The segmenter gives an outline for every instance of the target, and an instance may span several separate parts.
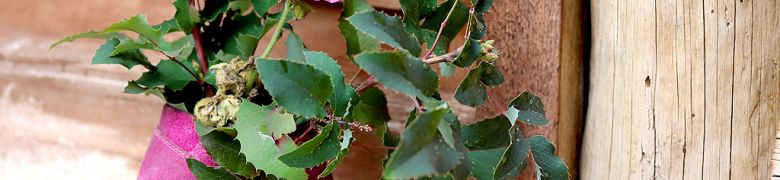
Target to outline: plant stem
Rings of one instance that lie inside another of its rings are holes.
[[[445,18],[441,24],[436,37],[431,47],[427,52],[422,58],[424,60],[428,58],[433,52],[437,45],[441,37],[443,31],[447,25],[447,23],[457,6],[458,2],[459,1],[454,1],[454,2],[450,10]]]
[[[449,62],[454,60],[462,51],[463,47],[460,47],[456,50],[443,55],[434,57],[427,59],[425,59],[422,61],[428,64],[435,64],[445,62]]]
[[[274,31],[270,41],[267,45],[264,51],[260,57],[263,58],[267,58],[276,43],[280,37],[281,36],[282,28],[286,22],[288,14],[290,10],[290,8],[291,0],[285,0],[284,8],[281,15],[280,19]]]
[[[204,47],[202,41],[203,43],[200,33],[200,25],[195,25],[192,30],[193,38],[195,42],[195,46],[196,54],[199,60],[199,65],[201,73],[201,78],[197,78],[199,85],[201,85],[205,93],[206,97],[210,97],[214,95],[213,94],[210,87],[205,83],[203,79],[205,78],[208,71],[208,62]],[[196,0],[189,0],[188,3],[192,6],[196,6]]]
[[[270,54],[273,48],[281,36],[282,28],[286,22],[288,14],[290,10],[290,5],[292,0],[286,0],[284,6],[280,19],[272,35],[271,39],[267,45],[265,49],[259,58],[267,58]],[[257,71],[250,71],[249,77],[245,86],[246,89],[250,89],[254,86],[258,76]],[[249,64],[253,64],[256,62],[250,60]]]

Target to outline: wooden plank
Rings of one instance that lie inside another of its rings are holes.
[[[683,23],[685,26],[685,46],[686,62],[690,63],[688,67],[690,72],[688,79],[682,78],[681,79],[683,85],[688,84],[683,82],[689,81],[690,91],[684,92],[683,96],[691,96],[690,114],[682,114],[688,117],[685,123],[685,140],[683,152],[685,156],[684,159],[684,179],[702,179],[703,174],[704,138],[705,96],[706,89],[705,86],[705,63],[704,38],[705,34],[704,27],[704,14],[705,14],[703,1],[683,1],[685,21]]]
[[[677,7],[682,7],[681,1],[661,1],[656,3],[657,15],[657,41],[656,77],[654,86],[655,90],[654,99],[656,109],[654,113],[656,132],[656,147],[657,154],[655,158],[656,178],[663,179],[682,179],[684,170],[684,149],[683,145],[686,129],[684,125],[687,117],[682,114],[690,114],[687,105],[691,103],[689,97],[684,92],[690,87],[679,81],[690,78],[685,68],[685,53],[683,31],[685,26],[681,19],[683,11]]]
[[[585,51],[584,47],[585,41],[584,24],[585,18],[584,14],[586,1],[582,0],[563,0],[561,14],[562,18],[561,27],[561,56],[560,61],[561,65],[560,72],[560,110],[558,131],[558,156],[564,159],[570,169],[570,175],[573,177],[578,177],[579,155],[581,144],[583,124],[584,82],[583,67]]]
[[[734,66],[734,77],[733,86],[736,87],[733,91],[733,112],[731,138],[733,139],[731,143],[731,173],[730,177],[737,177],[747,179],[758,179],[758,169],[756,161],[758,158],[758,121],[759,116],[757,108],[760,83],[759,68],[762,64],[758,61],[754,62],[752,58],[753,19],[752,15],[753,11],[753,1],[739,1],[734,3],[736,3],[735,16],[736,18],[734,23],[735,29]]]
[[[591,23],[592,25],[591,36],[592,41],[590,63],[590,91],[585,124],[581,156],[580,177],[584,179],[601,179],[612,172],[607,162],[611,154],[611,144],[609,140],[613,131],[611,125],[613,120],[611,115],[613,110],[611,106],[615,88],[614,84],[614,64],[616,59],[617,39],[618,11],[617,2],[610,0],[591,0]]]
[[[712,44],[706,42],[705,47],[707,52],[714,51],[715,57],[706,59],[709,61],[716,61],[713,64],[715,72],[708,73],[704,76],[715,78],[706,80],[706,84],[714,84],[712,89],[708,88],[707,90],[716,92],[712,102],[707,104],[715,106],[711,108],[708,106],[707,111],[713,111],[713,118],[706,121],[705,132],[705,147],[704,172],[709,172],[704,174],[704,179],[729,179],[730,164],[731,122],[732,110],[734,63],[734,9],[735,9],[733,1],[721,0],[712,2],[715,6],[714,13],[717,19],[713,22],[709,21],[704,22],[708,24],[713,24],[715,33],[716,43]]]
[[[718,0],[693,1],[687,0],[663,1],[596,0],[592,2],[593,24],[593,45],[591,51],[591,83],[581,165],[581,178],[589,179],[768,179],[774,155],[773,150],[780,150],[780,146],[774,146],[777,131],[780,88],[778,60],[780,43],[777,2],[768,0],[752,1]]]
[[[778,67],[778,61],[780,61],[780,51],[777,50],[780,45],[780,33],[778,33],[778,27],[780,27],[780,3],[776,1],[754,1],[753,10],[754,21],[753,26],[753,59],[761,63],[760,70],[760,90],[758,108],[759,123],[758,137],[759,141],[758,150],[758,174],[760,178],[766,178],[772,171],[775,178],[780,177],[780,161],[776,160],[769,162],[764,160],[771,158],[772,154],[771,148],[780,144],[775,142],[778,134],[776,129],[780,118],[780,98],[777,97],[780,92],[780,86],[776,83],[780,81],[780,67]]]

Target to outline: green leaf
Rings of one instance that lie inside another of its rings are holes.
[[[103,33],[96,31],[90,31],[88,32],[84,32],[68,36],[52,44],[49,48],[49,50],[50,50],[63,43],[68,42],[72,42],[79,39],[90,38],[95,38],[110,39],[112,38],[127,37],[120,33]]]
[[[353,15],[347,19],[356,29],[369,35],[393,47],[408,50],[413,56],[419,56],[420,54],[421,48],[417,40],[406,32],[401,21],[398,18],[390,16],[386,14],[374,11],[367,11],[369,12],[364,12]]]
[[[469,21],[470,21],[470,25],[469,30],[470,30],[469,37],[472,39],[480,39],[484,37],[487,31],[487,27],[486,27],[484,18],[482,14],[473,14],[472,16],[471,14]]]
[[[454,3],[458,3],[457,7],[456,7],[447,23],[447,25],[442,32],[442,36],[450,39],[454,39],[467,22],[468,18],[469,10],[466,5],[462,3],[457,0],[449,0],[442,4],[433,12],[428,15],[425,19],[425,21],[422,26],[425,30],[426,29],[432,30],[438,32],[439,28],[441,27],[441,23],[445,20]]]
[[[306,61],[306,56],[304,55],[305,47],[302,41],[296,33],[292,32],[288,35],[287,42],[286,40],[285,44],[287,48],[286,59],[291,61],[301,63],[305,63]]]
[[[284,113],[276,111],[272,111],[267,114],[265,119],[262,122],[259,128],[260,132],[267,135],[271,135],[275,139],[280,139],[284,135],[294,132],[296,129],[296,124],[293,115],[288,113]]]
[[[238,174],[245,177],[254,177],[257,173],[255,168],[250,164],[248,164],[244,155],[240,153],[240,146],[239,142],[229,135],[221,131],[214,131],[199,137],[203,146],[214,160],[220,165],[226,168],[231,172]]]
[[[438,124],[437,129],[440,134],[445,142],[453,148],[456,148],[456,143],[460,143],[460,140],[459,123],[457,120],[457,116],[451,113],[446,113],[444,116],[442,121]],[[459,132],[454,132],[457,131]]]
[[[129,81],[124,90],[124,93],[133,94],[139,94],[143,93],[147,91],[147,89],[141,86],[137,83],[134,81]]]
[[[482,76],[483,69],[479,68],[476,68],[471,70],[461,82],[456,90],[455,98],[459,103],[470,106],[475,107],[483,104],[487,97],[487,91],[480,82],[480,79]]]
[[[195,177],[199,180],[214,180],[235,179],[239,179],[223,169],[215,169],[207,166],[203,163],[197,160],[193,159],[186,159],[187,163],[190,170]]]
[[[569,180],[568,168],[562,159],[555,156],[555,146],[544,137],[543,136],[535,135],[528,139],[533,155],[534,161],[537,165],[543,175],[540,179],[561,180]]]
[[[450,63],[439,63],[440,71],[440,75],[443,77],[447,78],[451,77],[455,70],[455,66]]]
[[[97,50],[92,60],[92,64],[119,64],[129,69],[130,69],[136,65],[144,65],[148,69],[154,69],[146,57],[140,50],[136,49],[128,49],[113,55],[114,49],[120,44],[120,39],[116,38],[112,38],[107,40],[106,40],[105,44],[101,45]]]
[[[496,86],[504,83],[505,79],[503,75],[500,71],[494,64],[486,62],[482,62],[478,68],[480,68],[482,74],[480,78],[480,81],[484,84],[488,86]]]
[[[483,85],[494,86],[502,84],[505,81],[503,76],[499,70],[492,64],[487,62],[483,62],[476,68],[471,70],[461,82],[456,91],[455,98],[462,104],[474,107],[483,104],[487,97],[487,91]]]
[[[184,88],[188,82],[196,80],[189,72],[173,60],[162,60],[157,66],[157,71],[150,71],[142,74],[141,78],[137,82],[142,85],[149,87],[164,85],[173,90],[176,91],[180,90]]]
[[[479,41],[472,39],[468,39],[464,45],[464,46],[461,52],[455,59],[453,62],[454,65],[461,67],[468,67],[472,64],[480,57],[481,53],[481,47]]]
[[[318,177],[318,178],[322,178],[327,176],[331,174],[340,164],[347,155],[349,151],[349,148],[351,144],[354,140],[351,130],[347,128],[348,129],[344,129],[342,141],[340,145],[341,151],[340,151],[335,159],[328,163],[325,169]]]
[[[426,29],[419,30],[419,34],[426,43],[428,49],[432,48],[433,44],[436,40],[436,39],[438,32]],[[441,55],[446,54],[449,48],[450,43],[450,39],[447,37],[442,37],[439,37],[439,40],[433,52],[434,55]]]
[[[179,26],[177,21],[174,16],[174,19],[172,19],[166,20],[161,23],[157,25],[155,25],[152,27],[159,30],[161,34],[167,34],[171,32],[181,31],[181,29]]]
[[[509,130],[511,126],[509,119],[502,115],[493,118],[480,121],[470,125],[461,126],[462,137],[462,141],[469,150],[483,150],[509,146],[510,139]]]
[[[446,141],[460,153],[464,153],[468,152],[468,150],[462,141],[462,133],[460,121],[459,121],[457,116],[450,111],[445,115],[443,120],[438,127],[439,131]],[[470,173],[471,166],[471,162],[466,159],[463,159],[460,164],[450,171],[449,173],[452,177],[452,179],[461,180],[467,179]],[[448,137],[451,138],[451,144],[447,139]]]
[[[321,70],[330,76],[331,84],[333,84],[334,88],[333,94],[329,98],[330,105],[335,116],[342,117],[346,114],[350,102],[357,98],[357,94],[354,88],[346,83],[344,75],[337,61],[333,59],[326,54],[322,52],[305,51],[304,55],[308,63],[309,64]]]
[[[400,0],[402,11],[404,16],[403,19],[407,24],[412,24],[416,26],[419,24],[421,19],[430,13],[431,13],[437,8],[438,4],[436,0]]]
[[[128,19],[112,24],[102,31],[102,33],[107,33],[125,31],[131,31],[137,33],[142,36],[156,42],[161,49],[166,50],[168,45],[168,43],[162,39],[163,35],[159,30],[155,28],[148,24],[147,17],[143,15],[137,15]]]
[[[188,0],[176,0],[173,4],[176,9],[175,15],[174,16],[180,29],[186,33],[190,34],[194,26],[201,21],[198,12],[198,10],[193,7],[189,5]]]
[[[330,78],[327,74],[311,66],[288,61],[281,61],[264,59],[258,58],[256,61],[258,72],[265,87],[278,103],[285,107],[289,111],[295,114],[306,117],[324,117],[326,114],[323,107],[333,91]]]
[[[509,109],[512,111],[516,111],[518,117],[520,121],[526,124],[538,126],[543,126],[549,123],[545,116],[544,106],[542,102],[541,98],[532,94],[528,92],[524,92],[509,103]],[[513,121],[515,119],[509,119]]]
[[[140,39],[125,38],[124,39],[120,39],[120,42],[114,48],[110,56],[116,56],[121,54],[121,53],[135,50],[140,49],[156,50],[153,44],[149,43],[147,40],[139,38]]]
[[[404,179],[425,176],[430,176],[447,172],[460,164],[462,154],[447,144],[443,139],[436,129],[448,111],[445,107],[422,114],[406,128],[401,137],[401,141],[397,150],[392,153],[386,165],[384,173],[384,178],[391,179]]]
[[[475,8],[475,12],[480,14],[483,13],[487,12],[491,7],[493,3],[493,0],[479,0],[474,7]]]
[[[528,163],[526,157],[528,156],[529,146],[527,142],[522,135],[522,133],[517,125],[511,127],[509,132],[511,141],[509,145],[505,150],[493,174],[493,179],[505,179],[514,177],[518,176]]]
[[[307,168],[316,166],[321,164],[327,160],[336,157],[340,151],[339,137],[341,132],[340,128],[336,122],[332,122],[323,128],[320,134],[319,134],[296,149],[279,157],[279,159],[290,167]]]
[[[373,11],[374,9],[372,5],[368,3],[364,0],[343,0],[343,5],[344,7],[342,13],[342,18],[345,18],[353,15],[359,13],[369,11]]]
[[[430,96],[434,94],[438,87],[438,78],[435,72],[426,64],[417,58],[403,52],[370,52],[359,54],[356,59],[357,64],[364,70],[375,77],[381,83],[387,87],[396,91],[420,98]]]
[[[243,59],[248,59],[254,53],[260,39],[254,36],[241,33],[237,33],[237,35],[232,37],[226,42],[225,46],[224,51],[228,53],[237,55]]]
[[[379,50],[380,46],[380,42],[368,35],[363,32],[359,31],[346,20],[346,18],[360,12],[373,11],[373,7],[369,4],[362,0],[343,0],[343,11],[339,20],[339,28],[346,42],[347,55],[348,55],[352,61],[352,55],[367,51],[374,51]]]
[[[364,91],[358,95],[359,102],[353,107],[352,112],[349,116],[349,120],[354,120],[363,124],[367,124],[373,127],[384,127],[391,118],[388,111],[387,102],[385,95],[382,91],[375,87],[364,90]]]
[[[312,11],[313,11],[313,8],[307,3],[303,1],[295,1],[291,6],[291,10],[293,18],[297,20],[301,20],[302,19]]]
[[[276,5],[279,1],[275,0],[252,0],[253,7],[255,12],[261,16],[267,13],[270,8]]]
[[[251,0],[232,0],[228,5],[228,9],[235,11],[239,14],[249,14],[250,6],[252,6],[252,2],[249,1]]]
[[[259,132],[264,120],[270,114],[271,110],[252,103],[244,99],[239,107],[239,110],[236,116],[238,120],[234,126],[237,132],[237,138],[241,144],[240,152],[246,156],[247,161],[253,164],[256,168],[276,177],[288,179],[306,179],[307,175],[303,168],[293,168],[286,165],[277,158],[283,153],[275,144],[275,140],[271,136]]]
[[[471,175],[475,177],[479,180],[489,180],[493,179],[493,173],[502,157],[504,152],[506,148],[502,147],[498,148],[465,152],[466,156],[471,163]]]
[[[198,121],[193,121],[195,124],[195,130],[199,136],[202,136],[210,133],[217,129],[216,128],[204,125],[204,124]]]

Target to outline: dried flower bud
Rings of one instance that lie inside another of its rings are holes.
[[[231,124],[235,123],[236,119],[236,113],[238,112],[239,106],[241,99],[235,96],[231,95],[218,95],[213,97],[201,99],[194,107],[194,113],[196,121],[200,122],[206,126],[215,127],[224,127]]]
[[[230,63],[222,63],[215,65],[213,65],[210,69],[215,72],[218,94],[226,95],[230,94],[239,96],[246,92],[245,87],[247,77],[249,73],[248,72],[254,69],[254,66],[248,64],[242,60],[238,58],[234,58]]]
[[[498,52],[493,45],[494,41],[495,40],[486,40],[480,42],[481,50],[482,55],[481,56],[482,59],[488,62],[493,62],[497,60],[498,58]]]

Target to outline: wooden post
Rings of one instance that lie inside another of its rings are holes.
[[[528,91],[540,96],[545,104],[546,115],[550,121],[550,125],[540,128],[524,127],[524,134],[541,134],[547,136],[558,147],[557,155],[561,157],[570,168],[572,175],[576,177],[580,137],[582,125],[583,81],[583,19],[583,0],[527,0],[523,1],[509,0],[496,0],[491,11],[485,16],[488,26],[488,39],[495,39],[500,53],[499,66],[507,79],[506,84],[490,91],[501,105],[505,105],[515,97],[524,91]],[[499,113],[503,108],[488,105],[478,109],[477,120],[492,117]],[[528,170],[523,177],[533,177],[536,173]]]
[[[772,0],[709,0],[699,1],[677,0],[661,1],[593,0],[591,4],[592,20],[592,33],[590,91],[580,170],[583,179],[768,179],[770,175],[770,162],[778,119],[780,87],[779,75],[780,47],[780,3]]]

